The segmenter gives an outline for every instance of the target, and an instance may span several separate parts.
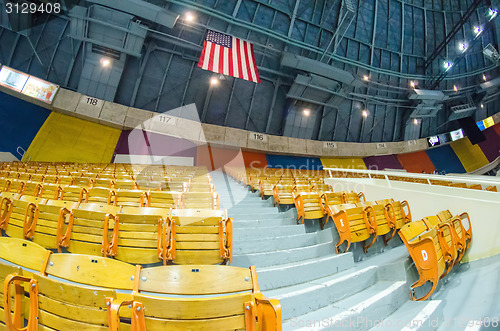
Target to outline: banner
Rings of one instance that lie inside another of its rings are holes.
[[[21,92],[25,85],[29,77],[30,76],[26,74],[6,66],[3,66],[0,71],[0,85],[1,85],[18,92]]]
[[[30,76],[22,91],[22,93],[26,95],[37,99],[49,104],[51,104],[57,91],[59,86],[31,76]]]

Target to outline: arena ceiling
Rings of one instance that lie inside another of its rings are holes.
[[[5,13],[5,0],[0,0],[2,10],[0,34],[0,63],[31,74],[84,94],[159,113],[195,102],[202,122],[271,134],[310,139],[356,142],[382,142],[423,137],[459,128],[455,119],[468,115],[480,120],[500,111],[498,61],[483,54],[488,45],[498,51],[499,23],[496,18],[497,1],[477,0],[175,0],[61,0],[67,11],[59,15],[35,14],[30,18],[31,26],[19,25],[26,16],[14,18]],[[202,70],[197,66],[207,29],[218,31],[252,42],[261,80],[259,84]]]

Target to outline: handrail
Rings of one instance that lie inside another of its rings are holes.
[[[452,176],[447,175],[425,174],[412,173],[390,170],[374,170],[354,169],[332,168],[324,168],[324,170],[328,171],[330,178],[337,178],[332,176],[332,172],[341,172],[348,173],[365,174],[372,178],[372,175],[384,176],[386,180],[390,180],[388,176],[403,178],[409,178],[422,179],[426,180],[429,185],[433,185],[430,180],[447,181],[454,183],[479,184],[488,185],[500,185],[500,178],[493,176],[487,176],[488,179],[483,179],[485,176],[469,175],[457,175],[453,174]]]

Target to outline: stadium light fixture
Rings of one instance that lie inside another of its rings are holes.
[[[487,76],[484,74],[482,75],[483,81],[487,81]]]
[[[468,47],[467,43],[463,42],[462,41],[459,45],[459,49],[463,52],[465,52],[466,51]]]
[[[445,61],[443,65],[445,69],[445,70],[449,70],[453,65],[454,64],[450,61]]]
[[[415,88],[416,86],[416,82],[414,81],[410,81],[410,84],[411,88]]]
[[[311,113],[310,109],[304,109],[303,111],[303,115],[307,117],[309,117]]]
[[[364,75],[363,78],[363,80],[367,81],[371,80],[370,79],[368,75]]]
[[[474,26],[474,29],[473,30],[476,36],[476,38],[481,34],[483,30],[481,26]]]
[[[216,77],[212,77],[214,78],[211,78],[210,82],[212,86],[214,86],[218,84],[219,82],[219,81]]]
[[[191,22],[194,21],[195,18],[193,14],[189,12],[188,11],[185,15],[185,19],[187,22]]]
[[[491,21],[493,19],[498,15],[498,10],[493,8],[489,8],[488,13],[488,14],[490,18],[489,20]]]
[[[415,117],[413,121],[414,125],[418,125],[419,123],[418,119],[416,118]]]
[[[100,62],[101,66],[105,68],[110,66],[111,64],[111,60],[107,58],[101,58]]]
[[[362,116],[365,118],[369,117],[368,116],[368,111],[367,110],[363,110],[362,112]]]
[[[453,90],[456,92],[458,92],[459,88],[458,89],[457,85],[453,85]]]

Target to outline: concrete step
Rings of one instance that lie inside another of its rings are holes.
[[[356,269],[351,269],[311,281],[291,286],[265,291],[264,294],[268,297],[280,300],[283,312],[283,320],[285,320],[302,315],[320,309],[363,290],[373,285],[377,279],[377,267],[371,266],[366,268]]]
[[[301,234],[305,233],[304,226],[302,225],[285,225],[287,226],[253,227],[234,227],[233,232],[233,240],[235,242],[258,238],[267,238],[271,240],[275,237],[283,236],[287,236]]]
[[[443,302],[440,300],[430,300],[426,301],[407,301],[392,314],[386,318],[380,321],[379,325],[372,328],[369,330],[376,331],[393,330],[418,331],[427,331],[436,330],[443,322]]]
[[[233,214],[236,216],[233,220],[233,227],[237,228],[254,227],[276,227],[290,225],[297,225],[294,219],[290,218],[283,218],[282,215],[272,217],[266,216],[265,218],[259,215],[253,219],[241,219],[237,214]],[[231,217],[231,213],[228,212],[228,216]]]
[[[329,242],[333,244],[332,241],[332,231],[319,231],[321,232],[307,233],[303,233],[295,235],[285,236],[279,236],[272,239],[274,240],[269,240],[269,238],[260,238],[260,237],[242,240],[233,240],[233,254],[238,255],[252,253],[258,253],[303,247]]]
[[[264,206],[254,206],[250,207],[246,206],[240,206],[236,205],[228,209],[228,213],[231,213],[240,216],[262,215],[274,215],[279,214],[279,212],[277,208]]]
[[[354,262],[352,253],[345,253],[347,254],[332,255],[286,264],[275,266],[259,268],[257,271],[259,284],[261,290],[268,290],[282,287],[291,286],[311,281],[338,273],[348,269],[354,267]]]
[[[234,255],[232,265],[236,266],[247,267],[254,265],[258,267],[274,266],[306,260],[323,256],[336,254],[333,243],[324,243],[321,244],[309,246],[271,252],[254,253],[238,255]]]
[[[406,281],[380,281],[358,293],[336,302],[333,304],[298,317],[285,322],[282,330],[368,330],[377,322],[390,315],[408,299]]]

